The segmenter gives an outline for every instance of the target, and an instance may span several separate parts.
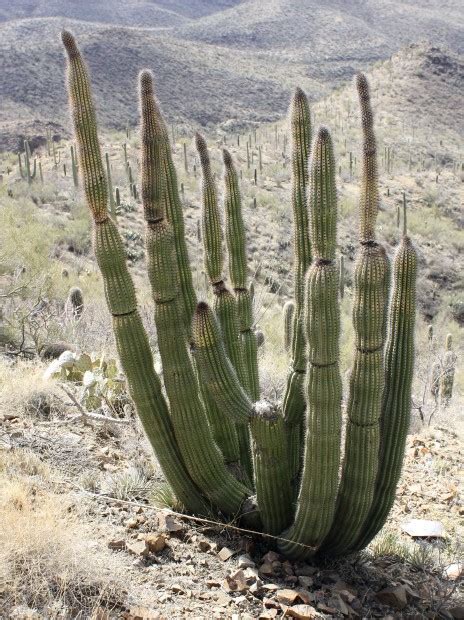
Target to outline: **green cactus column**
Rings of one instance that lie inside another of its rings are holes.
[[[311,242],[314,260],[306,276],[306,301],[304,321],[307,343],[307,376],[305,388],[307,409],[306,434],[302,476],[293,525],[282,535],[292,541],[279,543],[282,552],[291,557],[301,559],[311,556],[322,542],[329,530],[332,523],[337,495],[340,454],[342,385],[339,367],[339,343],[340,321],[338,296],[339,274],[335,261],[337,204],[333,149],[331,138],[327,128],[319,129],[313,148],[311,167],[310,208],[311,216]]]
[[[366,546],[384,525],[395,499],[396,488],[400,477],[404,456],[406,439],[409,427],[411,406],[411,394],[414,360],[414,334],[416,303],[415,290],[417,263],[416,252],[409,238],[404,236],[398,248],[393,265],[393,284],[390,305],[388,331],[385,355],[385,385],[382,405],[380,433],[380,451],[378,472],[372,505],[358,536],[351,546],[350,551],[360,550]]]
[[[108,197],[106,181],[98,138],[96,117],[87,69],[71,33],[64,31],[61,37],[68,56],[68,90],[85,196],[94,221],[93,245],[97,261],[103,277],[107,304],[113,319],[113,328],[119,357],[127,379],[129,391],[148,437],[155,451],[161,467],[178,500],[189,510],[199,514],[208,514],[208,506],[188,473],[176,442],[165,399],[162,394],[160,382],[154,370],[153,360],[146,333],[138,312],[133,282],[127,268],[123,243],[116,227],[109,217],[107,207]]]
[[[295,305],[291,339],[292,357],[283,406],[284,415],[287,425],[289,441],[289,453],[292,459],[292,476],[295,486],[300,474],[303,439],[302,433],[305,405],[303,396],[306,367],[305,342],[303,324],[305,276],[311,262],[311,251],[307,197],[308,173],[308,163],[311,145],[311,129],[309,103],[305,94],[299,87],[295,92],[292,103],[290,120],[292,136],[292,193],[294,260],[294,289]]]
[[[232,475],[226,467],[221,454],[214,441],[199,394],[199,389],[194,370],[188,351],[184,335],[179,329],[178,273],[174,258],[174,238],[171,225],[163,217],[163,202],[158,200],[163,182],[161,161],[157,156],[157,136],[153,129],[153,87],[152,76],[149,71],[143,71],[140,76],[140,90],[142,130],[142,191],[147,200],[144,208],[147,224],[146,242],[149,278],[155,303],[155,318],[165,386],[170,405],[171,418],[179,447],[193,480],[213,504],[226,514],[236,514],[249,493]]]
[[[195,139],[202,170],[202,236],[203,240],[205,269],[213,289],[214,297],[214,310],[221,326],[226,352],[240,379],[243,377],[243,372],[239,336],[236,300],[227,289],[224,283],[223,274],[224,256],[222,238],[222,227],[218,204],[216,183],[213,176],[206,141],[198,132]],[[241,464],[245,471],[248,478],[252,477],[249,439],[248,434],[248,421],[238,424],[223,416],[212,396],[205,393],[204,399],[207,403],[208,415],[223,454],[229,456],[229,462],[236,462]]]
[[[227,150],[223,150],[225,192],[224,197],[225,221],[225,233],[229,259],[229,275],[237,301],[237,306],[242,348],[243,366],[239,373],[245,389],[253,401],[258,401],[260,393],[256,335],[253,329],[253,321],[252,298],[248,286],[248,272],[245,229],[242,212],[241,199],[237,172],[230,154]]]
[[[226,354],[222,340],[220,328],[213,313],[206,303],[202,302],[197,306],[193,324],[194,345],[195,356],[200,373],[200,379],[206,383],[210,391],[214,396],[216,404],[232,418],[249,420],[253,443],[253,460],[255,467],[255,482],[259,512],[265,531],[269,533],[278,533],[290,522],[292,512],[291,491],[283,417],[269,403],[262,401],[253,404],[241,386],[235,370]]]
[[[163,191],[166,217],[173,227],[175,250],[175,257],[178,269],[181,298],[180,317],[186,333],[190,337],[192,319],[196,303],[196,296],[193,286],[192,275],[185,236],[185,227],[182,203],[180,199],[176,170],[172,159],[171,146],[169,140],[168,130],[162,115],[159,103],[154,95],[152,102],[152,122],[153,142],[156,142],[162,162],[164,183]]]
[[[284,329],[284,347],[287,352],[290,352],[292,348],[293,332],[293,325],[295,308],[295,304],[293,300],[288,300],[284,305],[283,309]]]
[[[344,554],[356,539],[371,507],[377,475],[380,432],[379,424],[384,383],[384,370],[383,359],[388,298],[389,267],[385,249],[375,242],[375,221],[377,216],[379,200],[375,136],[373,128],[373,117],[370,100],[368,83],[364,75],[360,74],[355,78],[360,102],[363,132],[363,168],[360,205],[360,247],[357,254],[354,276],[354,297],[353,320],[355,336],[355,358],[351,373],[347,412],[347,424],[344,459],[335,515],[331,530],[321,548],[321,552],[336,555]]]

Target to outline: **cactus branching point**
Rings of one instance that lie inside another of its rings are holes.
[[[61,35],[68,55],[69,94],[84,190],[94,223],[93,245],[103,279],[119,354],[134,403],[169,484],[185,509],[199,515],[211,512],[237,516],[245,523],[280,538],[279,548],[291,557],[306,558],[318,553],[341,555],[364,547],[382,526],[392,505],[401,468],[410,409],[415,303],[416,254],[405,233],[395,256],[389,315],[387,311],[389,267],[385,252],[375,239],[375,221],[378,208],[375,139],[367,83],[363,75],[357,78],[363,121],[364,148],[360,219],[360,243],[354,277],[354,321],[356,345],[348,402],[345,456],[340,470],[342,423],[342,387],[339,366],[339,266],[336,255],[337,202],[332,141],[327,128],[318,129],[309,166],[310,143],[309,106],[303,91],[297,90],[292,103],[295,303],[285,305],[286,346],[291,349],[291,368],[283,407],[261,399],[243,220],[237,171],[229,151],[223,151],[225,244],[222,235],[222,216],[205,140],[197,134],[196,141],[203,173],[203,205],[202,228],[206,273],[214,291],[214,308],[196,300],[185,240],[183,215],[166,127],[154,94],[153,79],[149,70],[140,74],[141,141],[142,145],[141,195],[146,225],[146,249],[166,398],[153,365],[153,358],[138,311],[134,286],[126,265],[121,239],[108,211],[108,186],[97,136],[96,119],[87,70],[71,33]],[[228,289],[224,269],[226,249],[228,256]]]

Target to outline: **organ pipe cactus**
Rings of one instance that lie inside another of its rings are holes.
[[[113,324],[117,348],[135,406],[172,490],[187,510],[196,514],[219,513],[240,518],[242,523],[278,537],[280,550],[292,558],[304,559],[319,554],[342,555],[366,546],[384,523],[393,502],[402,464],[410,410],[415,309],[416,254],[405,231],[393,264],[393,284],[388,314],[389,266],[384,249],[375,239],[375,223],[378,205],[375,138],[367,82],[362,75],[357,78],[363,123],[363,169],[360,214],[360,242],[354,276],[354,304],[355,352],[347,404],[347,422],[344,459],[340,464],[342,427],[342,385],[339,367],[339,271],[336,236],[337,202],[332,138],[326,127],[318,130],[310,153],[309,103],[303,92],[297,89],[292,103],[294,248],[294,315],[288,317],[287,345],[291,342],[292,360],[283,404],[268,402],[260,392],[243,219],[237,173],[230,153],[223,151],[225,244],[222,238],[222,216],[206,143],[200,135],[196,138],[203,174],[203,207],[202,228],[206,271],[215,296],[214,308],[196,300],[185,240],[183,215],[166,126],[153,91],[153,78],[148,70],[140,74],[142,164],[141,177],[148,266],[166,395],[162,391],[144,329],[138,313],[134,286],[125,262],[122,241],[108,211],[108,189],[97,135],[96,118],[87,70],[71,33],[63,32],[62,39],[68,55],[68,87],[84,189],[94,223],[93,243]],[[224,271],[225,249],[228,255],[229,290]]]

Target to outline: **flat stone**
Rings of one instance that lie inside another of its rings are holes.
[[[145,541],[134,541],[136,542],[127,543],[126,547],[128,552],[134,555],[139,556],[145,557],[148,553],[148,549],[146,544]]]
[[[412,537],[415,538],[443,538],[445,534],[443,524],[438,521],[415,519],[411,519],[401,525],[402,530]]]
[[[407,606],[408,603],[406,587],[402,586],[398,586],[394,587],[386,588],[377,593],[376,596],[377,600],[383,604],[393,607],[400,610]]]
[[[301,601],[299,594],[296,590],[287,589],[283,589],[276,592],[276,597],[279,602],[285,605],[289,605],[290,606],[297,602]]]
[[[224,562],[228,560],[234,555],[234,551],[226,547],[224,547],[219,551],[218,555],[219,559],[220,559]]]
[[[464,574],[464,563],[454,563],[445,567],[444,572],[443,570],[444,577],[450,580],[455,581]]]
[[[126,541],[123,539],[115,539],[108,541],[108,548],[114,551],[122,551],[126,549]]]
[[[315,618],[319,615],[316,609],[312,606],[303,604],[299,604],[287,608],[286,613],[287,616],[301,620],[311,620]]]
[[[241,568],[253,568],[257,565],[255,563],[248,554],[245,554],[238,556],[237,561],[238,559],[238,566]]]

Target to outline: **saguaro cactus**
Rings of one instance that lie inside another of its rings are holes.
[[[230,152],[223,151],[225,191],[225,234],[231,290],[226,287],[220,210],[206,142],[200,135],[196,139],[203,172],[203,235],[206,271],[215,295],[214,309],[196,301],[185,242],[183,215],[166,127],[153,91],[153,78],[148,70],[140,74],[142,165],[142,201],[145,219],[148,272],[155,308],[154,314],[167,401],[163,393],[137,307],[134,286],[125,262],[122,240],[108,213],[108,190],[97,134],[96,119],[87,70],[71,33],[63,32],[62,39],[68,55],[69,93],[84,189],[94,223],[93,246],[102,275],[119,354],[134,403],[170,486],[187,511],[199,514],[218,512],[238,517],[244,523],[280,537],[280,550],[294,558],[307,558],[317,553],[341,555],[364,547],[381,528],[392,505],[401,468],[410,409],[415,305],[416,254],[405,232],[395,256],[389,317],[387,311],[389,270],[385,252],[375,239],[375,222],[378,206],[375,142],[367,82],[362,75],[357,80],[363,119],[363,174],[360,213],[360,241],[354,279],[355,358],[350,381],[345,454],[340,476],[342,388],[339,367],[339,268],[336,255],[336,226],[337,206],[334,157],[330,132],[325,128],[318,129],[309,166],[309,110],[306,96],[297,89],[292,105],[293,153],[293,196],[295,239],[295,309],[291,324],[292,362],[283,406],[260,398],[251,298],[248,286],[245,235],[238,179]],[[231,467],[230,453],[235,453],[236,467]]]
[[[22,179],[27,180],[28,184],[30,185],[36,176],[37,165],[36,164],[36,160],[34,157],[33,166],[31,166],[31,155],[29,143],[26,139],[24,142],[24,165],[23,167],[21,156],[22,155],[18,154],[18,163],[20,175]]]

